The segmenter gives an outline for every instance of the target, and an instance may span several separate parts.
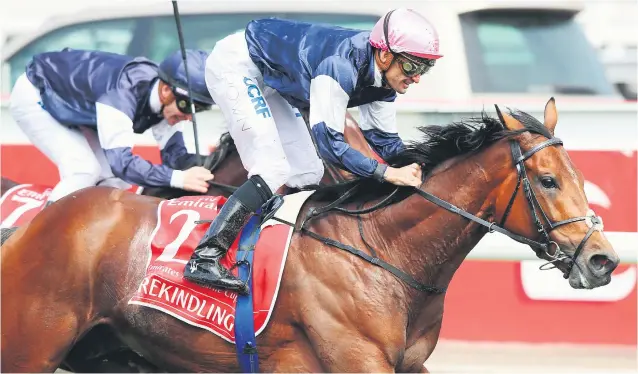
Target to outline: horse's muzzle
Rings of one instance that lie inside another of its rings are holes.
[[[574,288],[580,288],[591,289],[607,285],[611,280],[611,275],[618,265],[620,260],[613,250],[596,250],[588,257],[583,256],[579,259],[576,259],[577,263],[572,268],[569,278],[570,285]]]

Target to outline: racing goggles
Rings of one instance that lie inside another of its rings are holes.
[[[177,88],[173,87],[172,91],[175,97],[177,107],[179,111],[185,114],[192,114],[191,106],[191,102],[189,97],[179,92]],[[195,107],[195,111],[198,112],[209,110],[212,106],[212,105],[195,101],[193,101]]]
[[[434,60],[424,59],[423,58],[423,62],[418,62],[404,55],[395,54],[398,63],[404,75],[408,77],[413,77],[413,76],[426,74],[431,68],[434,64]]]

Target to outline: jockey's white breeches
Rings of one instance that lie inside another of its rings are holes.
[[[111,168],[100,145],[97,132],[87,127],[68,127],[61,124],[50,115],[41,105],[41,97],[38,89],[31,84],[26,75],[22,74],[18,79],[12,91],[10,99],[10,111],[17,124],[26,135],[33,145],[49,158],[58,167],[60,180],[49,197],[49,201],[55,201],[80,189],[97,185],[128,189],[131,185],[113,175]]]
[[[274,89],[264,85],[262,74],[250,58],[244,33],[240,32],[229,36],[217,42],[206,63],[205,79],[212,97],[223,113],[228,130],[233,138],[244,167],[248,172],[248,176],[259,175],[268,185],[273,193],[285,184],[290,187],[301,187],[319,183],[324,173],[323,164],[316,152],[310,135],[302,117],[298,110],[294,108]]]

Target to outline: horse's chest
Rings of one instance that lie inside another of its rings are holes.
[[[429,303],[427,307],[421,309],[417,317],[416,315],[409,325],[405,351],[397,371],[412,372],[421,370],[425,361],[430,357],[434,350],[438,341],[440,330],[442,325],[443,309],[443,296],[441,296]]]
[[[397,372],[421,372],[424,364],[433,352],[435,348],[438,338],[438,328],[436,331],[432,330],[427,334],[415,342],[410,346],[406,348],[403,358],[400,364],[396,369]]]

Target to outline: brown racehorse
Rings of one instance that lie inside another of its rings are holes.
[[[352,215],[326,213],[309,222],[304,232],[293,235],[279,296],[269,325],[257,339],[262,371],[271,372],[351,372],[424,372],[424,363],[436,346],[442,322],[446,286],[471,249],[489,231],[482,223],[521,240],[527,240],[541,258],[552,260],[574,288],[593,288],[606,285],[619,260],[607,239],[597,229],[596,217],[590,216],[582,177],[553,133],[558,119],[553,99],[546,105],[544,125],[523,112],[500,115],[501,120],[486,117],[441,127],[424,127],[425,142],[413,144],[391,163],[397,166],[418,162],[424,168],[425,181],[419,189],[395,187],[370,181],[349,183],[360,188],[346,207],[355,208],[385,202],[382,207],[360,218]],[[90,329],[99,324],[111,325],[122,341],[162,371],[238,371],[235,347],[206,331],[184,324],[175,318],[147,307],[126,304],[143,279],[148,254],[146,245],[156,222],[158,199],[95,186],[65,198],[41,212],[28,226],[19,229],[2,247],[2,371],[39,372],[55,370],[75,343]],[[374,248],[376,265],[393,264],[395,274],[309,236],[311,232],[359,249]],[[331,195],[343,196],[348,184],[319,191],[304,207],[323,206]],[[429,194],[436,195],[457,207],[440,208]],[[398,190],[388,200],[385,193]]]
[[[92,330],[90,334],[84,336],[66,358],[62,366],[66,369],[95,372],[116,372],[138,370],[147,371],[150,367],[117,339],[108,326],[100,325]],[[199,160],[199,164],[214,173],[215,177],[206,195],[222,195],[228,197],[234,189],[244,183],[247,178],[247,172],[243,167],[232,138],[227,132],[220,136],[218,144],[212,152]],[[350,113],[346,113],[346,120],[344,124],[344,137],[347,143],[368,157],[377,156],[370,148],[357,123]],[[142,195],[169,199],[196,194],[181,189],[161,187],[148,187],[143,190]],[[353,179],[353,175],[343,170],[327,165],[321,184],[328,185]],[[19,184],[7,178],[2,177],[0,185],[0,195],[4,195],[7,190]],[[2,229],[2,243],[13,234],[14,229]],[[195,165],[185,165],[186,169]],[[304,113],[306,121],[308,113]]]

